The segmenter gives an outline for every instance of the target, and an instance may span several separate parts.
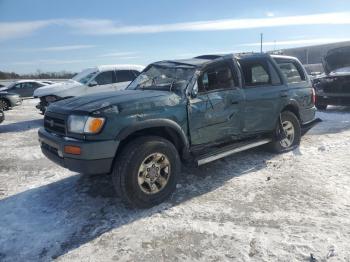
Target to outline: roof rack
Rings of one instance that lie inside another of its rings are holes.
[[[202,56],[193,57],[196,59],[203,59],[210,60],[214,60],[221,57],[226,56],[224,55],[200,55]]]

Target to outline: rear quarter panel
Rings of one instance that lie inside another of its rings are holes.
[[[301,123],[306,123],[312,121],[315,117],[316,109],[312,100],[312,87],[311,82],[307,79],[308,80],[300,83],[290,84],[288,85],[289,89],[289,95],[288,99],[285,103],[285,107],[286,106],[290,104],[298,108],[299,114],[300,119]]]

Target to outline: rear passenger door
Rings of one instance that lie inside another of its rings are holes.
[[[25,95],[24,96],[28,97],[32,97],[35,90],[36,89],[42,86],[44,86],[36,82],[27,82],[22,84],[25,86],[23,87]]]
[[[280,69],[285,78],[285,80],[288,86],[288,96],[283,103],[287,104],[291,100],[297,102],[301,119],[302,122],[307,121],[314,118],[314,114],[313,110],[307,110],[314,106],[312,99],[312,89],[310,81],[305,70],[299,61],[295,59],[291,59],[287,58],[278,57],[274,58]]]
[[[248,58],[239,60],[243,73],[244,84],[245,102],[243,111],[244,116],[243,133],[252,134],[273,130],[276,124],[280,111],[283,97],[287,87],[283,83],[281,77],[276,69],[276,64],[265,58]]]
[[[219,62],[205,69],[198,78],[198,95],[194,98],[190,98],[189,117],[189,126],[192,145],[196,145],[207,144],[221,141],[231,139],[237,136],[241,133],[241,118],[240,114],[243,98],[242,90],[239,86],[236,72],[233,66],[228,62]]]
[[[129,70],[117,70],[116,73],[116,78],[117,82],[115,86],[115,89],[118,90],[124,90],[130,83],[132,81],[138,76],[138,72],[137,71]]]
[[[116,90],[114,88],[116,84],[116,78],[114,70],[110,70],[112,71],[106,71],[98,73],[95,77],[86,88],[86,94],[98,93],[101,92],[112,91]],[[90,84],[93,83],[93,85]]]

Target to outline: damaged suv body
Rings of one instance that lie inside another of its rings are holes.
[[[325,75],[317,78],[313,80],[313,84],[316,91],[317,98],[316,99],[316,107],[321,110],[325,110],[328,105],[335,105],[350,106],[350,47],[341,47],[329,51],[323,60],[323,63],[325,71]]]
[[[86,174],[112,173],[113,183],[122,200],[131,206],[148,207],[164,201],[175,189],[181,163],[202,165],[238,152],[266,144],[274,152],[283,152],[293,149],[299,145],[302,134],[316,123],[315,116],[314,93],[306,73],[299,61],[295,58],[262,54],[248,54],[246,55],[208,55],[185,60],[162,61],[151,64],[128,86],[127,90],[74,98],[60,101],[49,106],[45,114],[44,127],[39,130],[39,139],[43,153],[50,159],[62,166],[74,171]],[[293,73],[289,74],[288,68],[292,68]]]

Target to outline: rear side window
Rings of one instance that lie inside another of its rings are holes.
[[[270,81],[270,77],[268,73],[264,67],[260,64],[256,64],[251,67],[251,72],[252,76],[251,80],[251,84],[256,85],[264,84],[268,84]]]
[[[278,64],[280,69],[286,78],[287,79],[287,83],[291,84],[292,83],[298,83],[306,80],[305,74],[304,73],[301,67],[297,62],[288,60],[280,59],[276,59],[277,64]]]
[[[132,72],[134,71],[128,70],[118,70],[120,71],[116,71],[117,82],[122,82],[133,81],[136,77],[134,73]]]
[[[271,83],[271,79],[269,74],[269,70],[267,64],[262,62],[256,61],[241,61],[240,63],[241,65],[246,86],[258,86],[267,85]]]
[[[111,84],[114,82],[114,71],[107,71],[99,74],[95,77],[95,81],[96,81],[98,85],[102,85]]]
[[[262,86],[273,85],[278,85],[283,84],[275,68],[269,61],[263,60],[250,60],[246,61],[242,59],[240,62],[244,78],[245,86],[250,87]]]
[[[35,84],[36,83],[30,82],[26,82],[28,83],[23,83],[22,86],[22,88],[32,88],[36,87]]]
[[[44,85],[36,82],[32,82],[32,87],[36,88],[41,87]]]
[[[221,66],[211,68],[204,72],[200,78],[199,83],[199,92],[204,92],[221,89],[227,89],[235,87],[234,80],[231,69],[228,66],[224,65],[219,65]]]

